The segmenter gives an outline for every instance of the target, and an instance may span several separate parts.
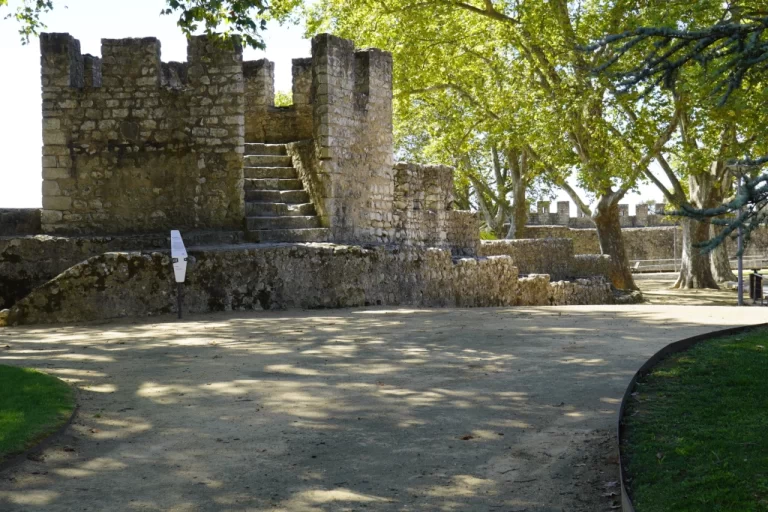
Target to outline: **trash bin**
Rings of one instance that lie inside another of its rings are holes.
[[[762,303],[763,297],[763,276],[758,273],[759,269],[754,269],[752,274],[750,274],[749,278],[749,295],[754,304],[759,299]]]

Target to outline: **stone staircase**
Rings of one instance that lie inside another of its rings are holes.
[[[246,208],[246,236],[250,242],[325,242],[329,236],[329,229],[320,227],[319,218],[311,201],[283,144],[246,143],[244,161],[244,181]]]

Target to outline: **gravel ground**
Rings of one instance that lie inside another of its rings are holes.
[[[149,511],[409,511],[596,512],[617,509],[619,488],[614,429],[619,400],[634,371],[659,348],[675,340],[727,326],[768,322],[768,309],[699,306],[639,305],[455,310],[368,309],[208,315],[181,321],[170,319],[78,326],[0,329],[0,363],[38,367],[77,386],[80,409],[70,429],[48,447],[0,473],[0,511],[144,510]]]

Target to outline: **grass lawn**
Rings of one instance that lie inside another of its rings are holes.
[[[69,419],[75,404],[73,389],[61,380],[31,369],[0,365],[0,461],[12,454],[22,451],[51,433]]]
[[[630,491],[637,512],[728,511],[737,512],[768,511],[768,330],[758,330],[742,334],[703,342],[688,351],[665,360],[639,382],[634,399],[629,401],[625,418],[625,442],[621,450],[626,460]]]

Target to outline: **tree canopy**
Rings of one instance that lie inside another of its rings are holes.
[[[244,45],[263,49],[265,45],[261,33],[265,30],[267,19],[285,19],[302,1],[300,0],[205,0],[158,0],[158,5],[165,5],[158,14],[178,16],[177,25],[186,36],[201,33],[226,40],[238,36]],[[45,28],[44,16],[59,4],[59,0],[21,0],[20,5],[4,17],[17,20],[22,43],[28,43],[31,37],[37,36]],[[9,8],[9,0],[0,0],[0,9]]]
[[[712,127],[721,125],[721,135],[729,134],[726,144],[710,143],[702,146],[708,149],[722,152],[718,157],[722,167],[745,181],[740,193],[730,199],[726,193],[717,204],[696,204],[686,200],[679,204],[678,214],[722,226],[718,233],[701,246],[706,250],[713,250],[740,227],[744,227],[747,235],[767,218],[763,210],[768,204],[768,174],[760,173],[768,162],[768,154],[763,135],[768,127],[764,106],[768,97],[765,73],[768,68],[768,18],[764,1],[745,1],[729,3],[715,2],[708,9],[717,16],[701,16],[702,5],[687,9],[700,16],[676,21],[677,25],[663,24],[644,26],[610,35],[587,47],[594,52],[611,54],[595,71],[614,81],[621,91],[633,94],[649,95],[660,89],[668,90],[677,97],[694,95],[693,115],[706,121],[700,126],[717,136]],[[687,154],[687,167],[701,163],[700,147],[694,147],[694,154]]]

